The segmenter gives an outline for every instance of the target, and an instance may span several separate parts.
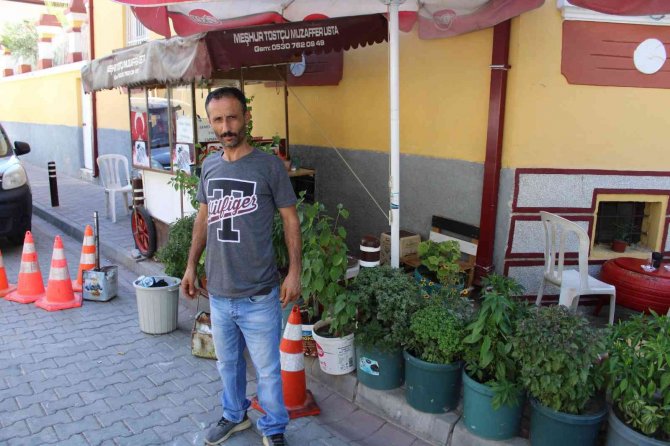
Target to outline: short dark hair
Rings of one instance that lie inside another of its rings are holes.
[[[208,114],[208,106],[211,101],[220,99],[224,97],[237,99],[241,104],[243,113],[247,113],[247,101],[245,96],[243,92],[239,89],[235,87],[222,87],[211,91],[208,95],[205,102],[205,109]]]

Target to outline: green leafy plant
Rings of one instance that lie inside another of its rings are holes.
[[[320,306],[324,307],[332,321],[330,327],[331,333],[343,333],[345,318],[342,309],[344,298],[344,286],[339,282],[344,278],[347,268],[346,230],[339,222],[349,217],[349,212],[339,203],[337,207],[335,217],[328,215],[325,205],[319,202],[305,203],[303,191],[298,200],[297,211],[301,229],[302,245],[302,267],[301,276],[302,298],[310,307],[310,316],[320,316]],[[272,231],[273,246],[279,267],[288,267],[288,254],[285,244],[283,224],[280,216],[276,214]]]
[[[199,177],[195,175],[191,175],[185,172],[180,170],[167,182],[176,190],[184,192],[188,197],[192,207],[197,210],[199,207],[199,203],[196,197],[199,183]]]
[[[582,414],[590,401],[595,397],[604,384],[603,366],[598,363],[599,356],[605,352],[605,337],[603,331],[592,326],[586,318],[573,312],[560,304],[551,306],[534,308],[518,323],[512,341],[511,356],[519,362],[521,383],[531,396],[541,404],[554,410],[571,414]]]
[[[652,312],[651,315],[637,315],[615,326],[608,339],[609,356],[606,362],[606,371],[609,391],[616,411],[622,420],[632,428],[648,436],[664,441],[670,441],[670,318]]]
[[[435,274],[440,284],[444,286],[455,286],[461,284],[462,280],[459,262],[461,255],[460,249],[458,243],[452,240],[441,242],[437,242],[430,240],[419,243],[418,248],[418,253],[422,265]]]
[[[527,305],[513,300],[511,296],[520,295],[524,288],[513,279],[494,274],[483,279],[483,301],[475,320],[466,327],[467,336],[464,338],[466,367],[469,376],[481,383],[489,386],[494,390],[493,407],[497,409],[503,404],[515,404],[519,403],[518,368],[517,362],[511,356],[512,348],[511,337],[514,332],[517,321],[527,313]]]
[[[418,310],[422,305],[420,292],[417,284],[412,278],[400,270],[386,266],[371,268],[363,268],[350,285],[346,294],[341,298],[346,299],[346,303],[340,304],[341,308],[347,308],[347,315],[357,308],[355,338],[356,342],[367,347],[374,347],[384,350],[393,350],[401,347],[409,335],[409,327],[412,314]],[[352,319],[345,319],[347,323],[352,324]]]
[[[405,344],[407,350],[414,356],[428,362],[439,364],[449,364],[461,360],[463,355],[463,345],[462,341],[465,336],[465,327],[474,314],[474,308],[472,303],[469,299],[460,297],[455,290],[447,291],[443,289],[439,294],[426,299],[426,305],[411,316],[409,335]]]
[[[166,244],[158,251],[156,256],[159,261],[164,264],[166,274],[170,276],[179,277],[183,277],[185,271],[187,266],[189,252],[191,244],[193,227],[195,219],[195,214],[180,218],[171,224]],[[197,277],[201,278],[205,277],[204,260],[205,252],[203,252],[198,264],[196,272]]]
[[[35,25],[27,20],[22,22],[10,22],[5,24],[0,35],[0,44],[11,51],[12,55],[15,59],[21,57],[23,58],[25,63],[34,64],[37,59],[38,52],[37,48],[38,36]]]
[[[632,224],[628,222],[618,223],[615,226],[614,236],[614,240],[618,240],[630,243],[631,239],[631,233],[633,228]]]

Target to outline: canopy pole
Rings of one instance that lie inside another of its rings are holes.
[[[389,78],[390,100],[390,142],[391,146],[390,155],[391,160],[390,199],[391,243],[391,265],[394,269],[399,267],[400,198],[400,178],[399,147],[400,143],[399,95],[399,6],[405,0],[389,0],[388,5],[389,27]]]

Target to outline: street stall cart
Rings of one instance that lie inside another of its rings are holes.
[[[149,256],[154,248],[163,244],[167,237],[168,225],[183,216],[193,213],[195,202],[176,185],[192,182],[188,179],[206,154],[223,149],[208,123],[204,103],[207,92],[220,86],[236,86],[242,89],[249,82],[272,82],[284,86],[285,135],[278,137],[282,156],[288,157],[289,145],[286,79],[291,63],[294,69],[304,63],[305,54],[316,52],[340,52],[349,48],[381,42],[386,39],[386,19],[380,14],[364,16],[322,20],[312,23],[306,22],[275,24],[223,30],[153,41],[119,51],[91,62],[81,70],[85,92],[116,88],[127,90],[131,143],[129,152],[133,167],[139,171],[143,181],[145,209],[136,208],[131,219],[135,241],[142,254]],[[301,168],[290,172],[289,176],[311,178],[313,183],[314,170]],[[293,184],[311,185],[309,180]],[[158,241],[151,240],[156,233]]]

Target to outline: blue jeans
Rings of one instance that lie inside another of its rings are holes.
[[[284,432],[289,420],[283,397],[279,348],[281,336],[281,309],[279,301],[279,287],[275,287],[269,294],[238,298],[210,295],[210,303],[213,339],[218,360],[217,365],[223,384],[221,399],[224,418],[234,422],[240,422],[251,403],[246,397],[246,363],[244,352],[246,346],[256,370],[258,399],[261,406],[267,413],[257,421],[257,428],[266,436]]]

